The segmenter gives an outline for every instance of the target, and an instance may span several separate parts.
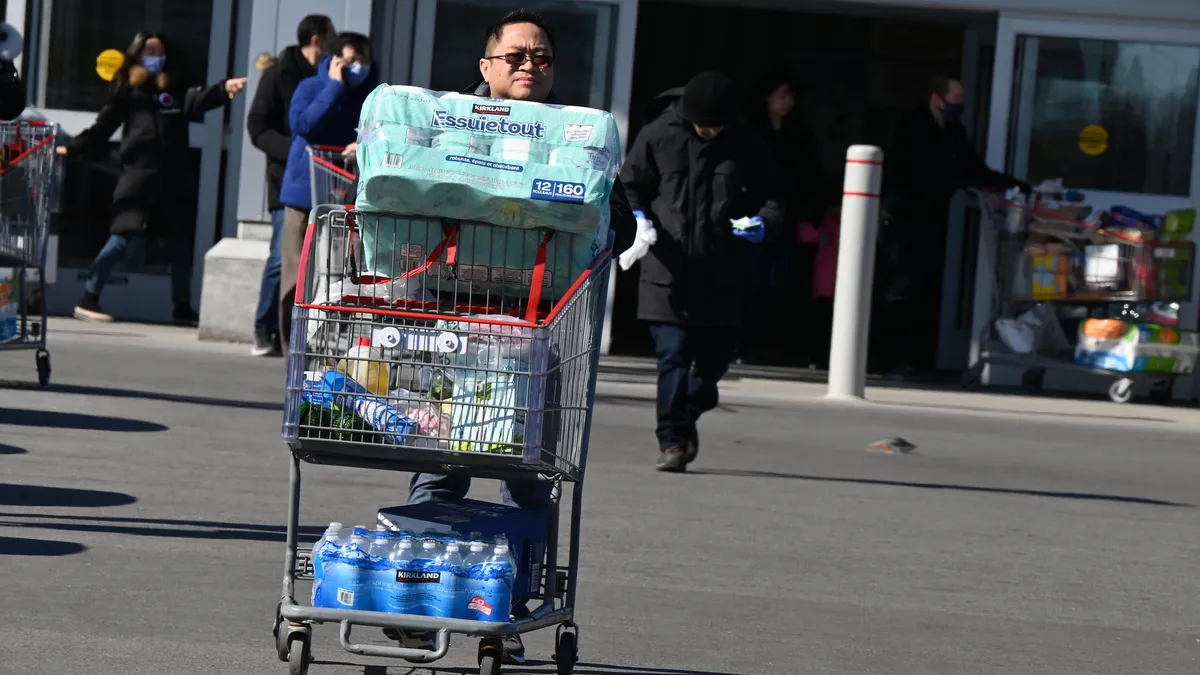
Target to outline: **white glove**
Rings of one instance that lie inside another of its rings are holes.
[[[627,271],[636,261],[641,259],[657,241],[657,234],[652,222],[641,211],[634,211],[637,225],[635,240],[629,249],[619,255],[618,262],[622,270]]]

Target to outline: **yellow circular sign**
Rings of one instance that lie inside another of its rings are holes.
[[[1079,139],[1079,146],[1081,151],[1090,156],[1097,156],[1102,154],[1108,149],[1109,141],[1109,134],[1105,128],[1099,125],[1088,125],[1080,132]]]
[[[97,56],[96,63],[96,72],[104,81],[112,81],[124,62],[124,55],[121,51],[114,49],[106,49]]]

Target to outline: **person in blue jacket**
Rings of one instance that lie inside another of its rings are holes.
[[[372,61],[369,37],[359,33],[345,32],[338,35],[330,54],[326,55],[317,67],[317,74],[300,82],[293,95],[289,110],[289,125],[292,131],[292,140],[280,191],[280,200],[285,209],[281,255],[280,336],[284,350],[288,349],[291,330],[291,313],[299,264],[309,212],[312,208],[310,160],[306,147],[320,145],[345,147],[345,157],[354,156],[360,112],[365,98],[378,85],[379,77]]]

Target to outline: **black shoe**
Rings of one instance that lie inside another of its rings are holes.
[[[73,313],[74,317],[80,320],[110,323],[114,321],[113,317],[102,310],[99,303],[99,299],[97,295],[89,293],[85,293],[76,306]]]
[[[186,327],[197,327],[199,318],[198,314],[189,306],[185,305],[177,305],[174,310],[172,322],[177,326]]]
[[[689,428],[687,445],[684,454],[684,460],[685,464],[689,464],[697,458],[700,446],[697,427],[694,422]]]
[[[657,471],[681,473],[686,471],[688,461],[686,458],[686,449],[678,446],[673,446],[668,448],[661,450],[660,455],[655,467]]]
[[[525,652],[525,648],[519,634],[514,634],[505,636],[501,639],[502,651],[501,663],[507,665],[523,665],[526,663]]]

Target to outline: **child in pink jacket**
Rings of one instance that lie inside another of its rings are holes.
[[[808,327],[814,337],[814,364],[823,369],[827,367],[830,344],[840,230],[840,206],[827,209],[818,227],[807,221],[801,223],[798,233],[800,243],[817,244],[817,251],[815,256],[811,306]]]

